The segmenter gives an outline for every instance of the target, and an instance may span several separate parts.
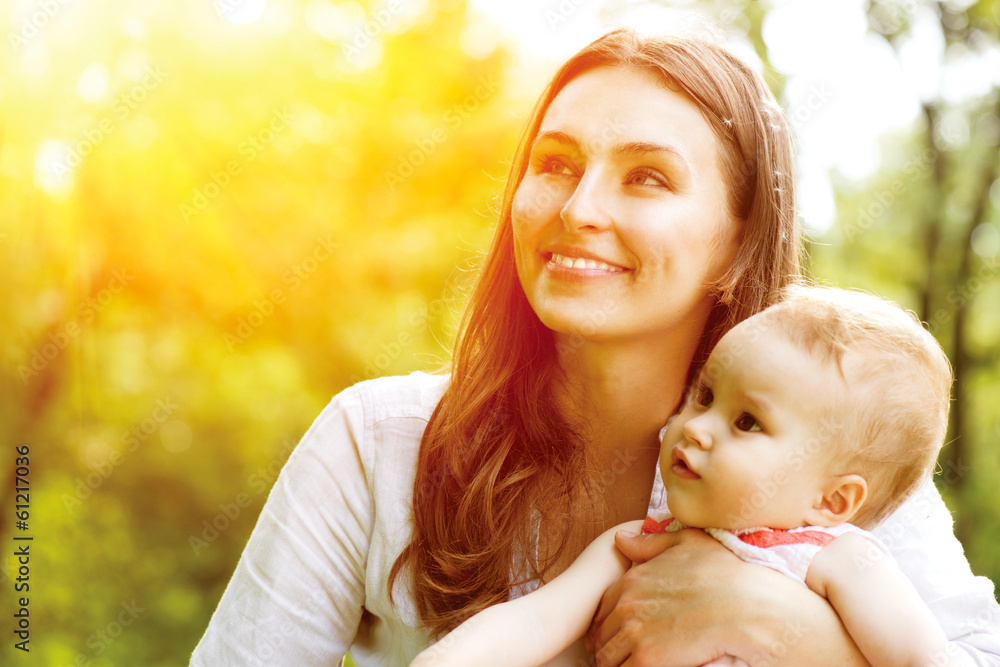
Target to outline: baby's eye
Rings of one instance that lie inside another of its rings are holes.
[[[702,386],[697,389],[695,397],[695,402],[702,407],[710,407],[714,400],[714,396],[710,388]]]
[[[757,431],[761,431],[762,429],[760,425],[754,417],[747,413],[743,413],[735,423],[737,429],[748,432]]]

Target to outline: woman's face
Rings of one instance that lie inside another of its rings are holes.
[[[579,334],[589,340],[602,341],[677,333],[699,338],[713,303],[708,286],[723,275],[735,256],[740,226],[728,213],[727,193],[717,158],[719,148],[712,130],[688,95],[670,90],[649,71],[620,67],[604,67],[586,72],[569,82],[550,104],[531,149],[529,167],[513,199],[512,218],[518,276],[531,306],[544,324],[559,334]]]

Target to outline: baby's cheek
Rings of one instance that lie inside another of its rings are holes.
[[[726,489],[719,491],[720,504],[724,509],[725,525],[718,526],[723,528],[734,529],[761,525],[758,516],[762,507],[766,506],[767,497],[757,480],[738,479]]]

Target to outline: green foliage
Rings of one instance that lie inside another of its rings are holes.
[[[501,53],[476,61],[462,54],[457,37],[466,20],[461,3],[437,3],[419,17],[396,16],[367,43],[354,32],[326,39],[297,18],[304,9],[273,2],[261,22],[232,26],[203,2],[143,4],[111,1],[66,6],[34,44],[48,52],[45,71],[34,76],[20,52],[13,52],[0,165],[0,250],[7,287],[0,323],[5,343],[0,378],[3,467],[13,475],[15,443],[31,446],[31,653],[26,657],[5,639],[0,648],[2,664],[183,665],[207,624],[285,457],[332,395],[358,379],[407,372],[446,360],[468,266],[490,237],[491,221],[484,215],[519,129],[502,90]],[[40,144],[61,139],[75,165],[41,185],[35,174]],[[108,90],[92,102],[77,96],[81,72],[93,62],[108,75]],[[133,81],[127,77],[132,60],[162,71],[161,80]],[[140,610],[127,625],[116,625],[124,605]],[[5,510],[0,527],[6,545],[15,531]],[[143,100],[120,106],[138,84]],[[5,557],[4,572],[15,572],[17,563]],[[13,501],[10,483],[0,495]]]

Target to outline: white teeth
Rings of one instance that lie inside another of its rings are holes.
[[[595,260],[580,258],[573,258],[557,254],[553,252],[550,259],[551,263],[567,268],[582,269],[596,269],[611,272],[620,272],[624,270],[620,267],[610,265],[605,262],[599,262]]]

